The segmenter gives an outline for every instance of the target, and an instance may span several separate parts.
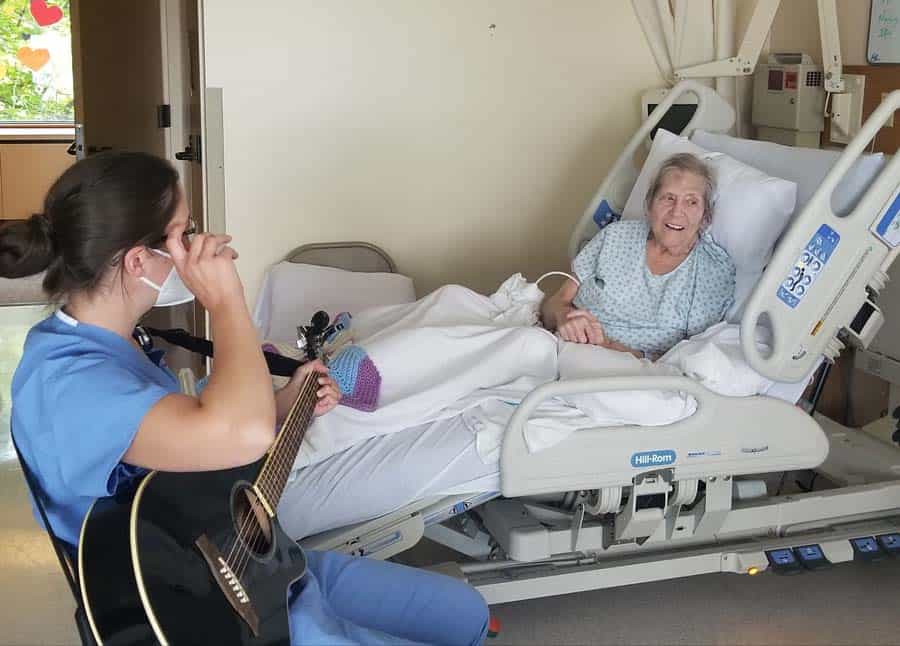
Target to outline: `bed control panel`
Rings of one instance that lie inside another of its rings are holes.
[[[886,555],[882,550],[877,539],[871,536],[849,539],[852,546],[855,560],[868,561],[874,561],[883,559]]]
[[[792,549],[788,548],[769,550],[765,552],[771,570],[777,574],[787,575],[792,574],[797,574],[803,571],[803,567]]]
[[[900,557],[900,534],[896,533],[890,534],[877,536],[876,539],[879,545],[884,552],[895,557]]]
[[[794,552],[802,566],[809,570],[821,569],[830,566],[831,562],[827,559],[822,549],[819,545],[814,544],[795,547]]]
[[[872,231],[891,248],[897,247],[900,243],[900,191],[894,197],[892,202],[881,216],[872,225]]]
[[[833,229],[826,224],[822,224],[806,245],[788,275],[782,282],[777,292],[777,298],[792,309],[798,306],[809,292],[818,277],[824,269],[840,241],[840,235]]]
[[[810,544],[801,546],[769,550],[765,552],[771,570],[777,574],[796,574],[806,570],[815,570],[825,568],[832,565],[831,561],[827,558],[821,546],[817,544]]]

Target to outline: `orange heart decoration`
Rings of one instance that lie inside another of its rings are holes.
[[[48,6],[44,0],[31,0],[30,5],[30,9],[31,13],[38,25],[44,27],[52,25],[61,20],[63,16],[63,12],[61,8],[57,6]]]
[[[50,54],[48,50],[43,48],[35,49],[26,46],[19,49],[17,53],[17,59],[24,65],[37,72],[48,63],[50,59]]]

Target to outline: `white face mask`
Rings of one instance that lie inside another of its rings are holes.
[[[138,279],[154,289],[159,293],[154,306],[160,307],[173,306],[193,301],[195,297],[183,282],[173,265],[165,280],[161,286],[142,276]],[[150,249],[150,251],[164,257],[171,259],[171,255],[164,251],[156,249]]]

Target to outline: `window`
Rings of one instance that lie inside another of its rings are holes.
[[[74,119],[74,105],[71,42],[70,0],[0,0],[0,124],[11,125],[60,123],[71,124]]]

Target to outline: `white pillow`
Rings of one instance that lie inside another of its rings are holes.
[[[261,339],[291,343],[296,342],[296,326],[308,324],[312,315],[319,310],[324,310],[332,317],[343,311],[354,313],[368,307],[409,303],[415,300],[413,281],[409,277],[394,273],[356,272],[327,267],[297,263],[281,262],[267,269],[254,312],[254,322],[258,329]]]
[[[797,188],[794,182],[769,176],[722,153],[708,151],[685,138],[660,129],[656,135],[649,155],[625,205],[623,218],[645,218],[644,200],[651,182],[661,164],[668,158],[677,153],[692,153],[706,162],[714,171],[717,184],[717,197],[710,232],[714,240],[728,252],[736,267],[735,302],[726,315],[729,321],[739,321],[746,301],[752,292],[772,254],[775,243],[787,225],[794,210]]]
[[[774,176],[783,178],[797,183],[797,197],[795,211],[801,210],[811,198],[840,156],[841,152],[809,148],[787,146],[770,142],[741,139],[726,135],[696,130],[690,140],[708,150],[721,152]],[[833,194],[831,207],[838,216],[848,213],[861,197],[883,167],[885,161],[883,153],[860,155],[838,184]]]

